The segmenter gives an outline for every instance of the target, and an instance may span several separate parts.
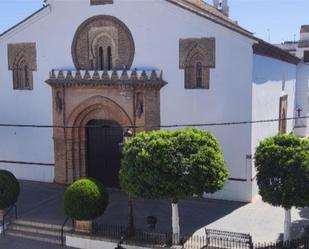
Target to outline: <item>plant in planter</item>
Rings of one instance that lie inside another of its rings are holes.
[[[74,220],[75,220],[75,231],[81,233],[92,234],[92,229],[93,221],[103,214],[108,204],[108,195],[103,184],[98,181],[94,179],[80,179],[69,186],[66,190],[64,196],[64,206],[65,214]]]
[[[2,218],[6,209],[15,204],[17,200],[20,193],[20,186],[18,181],[14,175],[10,172],[5,170],[0,170],[0,220],[2,220]]]

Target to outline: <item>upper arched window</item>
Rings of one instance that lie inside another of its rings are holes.
[[[24,57],[21,57],[18,62],[17,61],[14,67],[13,72],[14,89],[23,90],[23,89],[27,90],[31,90],[33,85],[32,81],[33,75],[32,77],[32,72],[27,64],[27,62]]]
[[[8,44],[8,60],[9,68],[13,74],[13,88],[16,90],[33,90],[33,71],[37,71],[36,56],[36,47],[35,43],[17,43],[15,44]]]
[[[104,54],[103,47],[99,47],[98,58],[98,70],[104,70]]]
[[[196,87],[198,88],[202,88],[203,86],[203,67],[201,62],[198,62],[196,65]]]
[[[215,38],[189,38],[185,39],[180,39],[179,46],[179,68],[184,69],[185,75],[185,89],[209,89],[210,81],[210,72],[211,68],[215,68]]]
[[[107,51],[107,58],[108,70],[111,70],[113,66],[112,63],[112,50],[110,46],[108,46]]]
[[[80,25],[75,34],[72,45],[72,53],[74,64],[78,70],[100,70],[98,63],[98,52],[99,47],[103,47],[104,66],[104,70],[120,70],[125,67],[130,69],[134,59],[135,49],[134,41],[131,33],[124,23],[115,17],[104,15],[98,15],[90,18]]]
[[[24,72],[23,70],[25,81],[25,88],[29,88],[30,87],[30,83],[28,71],[28,67],[26,64],[24,67]]]
[[[204,59],[205,61],[204,55],[199,53],[195,53],[188,58],[187,63],[185,69],[185,88],[190,89],[208,89],[209,87],[209,69],[205,64]]]

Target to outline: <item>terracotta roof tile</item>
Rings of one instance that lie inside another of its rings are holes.
[[[302,25],[301,27],[301,31],[299,32],[304,33],[309,33],[309,25]]]

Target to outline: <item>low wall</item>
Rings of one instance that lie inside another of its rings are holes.
[[[117,242],[110,241],[91,237],[87,236],[75,235],[67,235],[66,238],[66,246],[75,248],[86,249],[114,249],[118,246]],[[149,249],[154,247],[149,246],[129,245],[124,243],[121,246],[126,249]]]
[[[21,180],[25,180],[43,182],[50,183],[54,182],[54,167],[52,166],[46,166],[32,165],[12,164],[0,163],[0,169],[7,170],[14,174],[17,179]]]

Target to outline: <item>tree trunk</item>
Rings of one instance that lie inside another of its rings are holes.
[[[128,225],[129,231],[128,229],[128,234],[130,237],[134,235],[134,224],[133,207],[133,202],[132,197],[129,193],[128,206]]]
[[[180,230],[179,219],[179,215],[178,200],[174,200],[172,203],[172,221],[173,239],[173,243],[174,245],[178,245],[180,242]]]
[[[291,209],[285,209],[285,213],[284,230],[284,240],[285,242],[291,240]]]

